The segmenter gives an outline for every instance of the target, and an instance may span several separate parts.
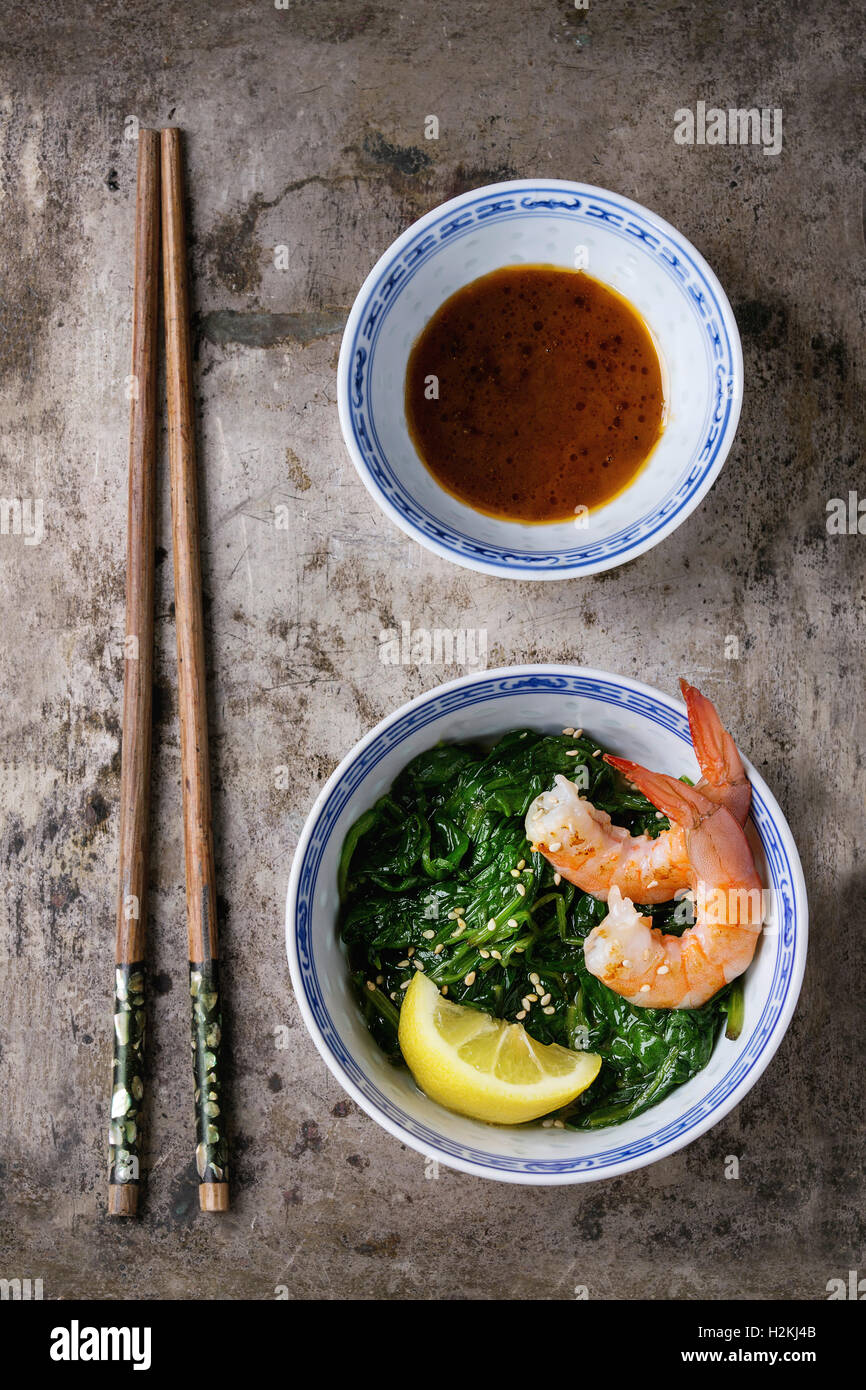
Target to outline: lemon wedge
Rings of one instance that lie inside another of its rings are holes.
[[[531,1038],[523,1026],[444,999],[434,982],[418,971],[407,989],[399,1020],[399,1041],[404,1057],[419,1087],[427,1096],[451,1110],[490,1123],[513,1125],[537,1119],[577,1098],[596,1078],[603,1059],[596,1054],[572,1051],[557,1044],[543,1045]]]

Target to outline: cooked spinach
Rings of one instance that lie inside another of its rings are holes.
[[[551,787],[557,772],[578,780],[588,799],[633,833],[655,835],[669,826],[652,805],[604,762],[597,744],[582,735],[547,735],[515,729],[491,747],[442,744],[414,758],[383,797],[356,822],[345,839],[339,870],[342,934],[360,1007],[378,1043],[396,1062],[400,1057],[397,1030],[402,995],[418,964],[455,1001],[513,1020],[530,1002],[523,1023],[536,1040],[599,1052],[605,1060],[596,1082],[561,1116],[569,1127],[595,1128],[618,1123],[649,1108],[707,1065],[725,1013],[736,1027],[735,997],[727,989],[698,1010],[643,1009],[631,1005],[587,972],[582,945],[590,930],[603,919],[607,906],[565,882],[555,883],[554,870],[540,854],[531,854],[523,822],[532,799]],[[665,931],[681,932],[688,921],[673,903],[641,908]]]

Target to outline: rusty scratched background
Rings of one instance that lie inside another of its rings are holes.
[[[826,501],[863,485],[863,10],[840,0],[770,0],[764,4],[535,0],[496,5],[454,0],[329,0],[100,3],[39,7],[11,0],[0,33],[0,493],[45,500],[42,544],[0,535],[0,954],[0,1275],[43,1277],[45,1297],[271,1298],[281,1284],[296,1298],[570,1298],[584,1284],[592,1297],[824,1298],[827,1280],[865,1266],[863,1142],[863,801],[864,537],[827,534]],[[674,1158],[619,1180],[568,1189],[509,1189],[442,1170],[437,1179],[345,1098],[308,1039],[291,993],[283,946],[283,902],[293,847],[315,793],[340,756],[384,713],[457,671],[382,665],[378,633],[405,620],[418,627],[486,627],[489,664],[548,659],[597,664],[673,691],[680,672],[704,685],[779,797],[801,846],[813,912],[811,956],[799,1010],[776,1059],[740,1108]],[[726,285],[742,331],[748,386],[739,435],[720,481],[687,524],[647,556],[596,579],[539,586],[475,577],[425,553],[378,513],[343,450],[334,398],[340,330],[357,288],[381,250],[417,216],[452,194],[496,179],[529,175],[573,176],[646,202],[696,242]],[[225,1219],[199,1216],[193,1164],[171,557],[165,455],[159,520],[147,1188],[141,1220],[123,1225],[104,1215],[122,662],[127,411],[135,149],[127,118],[187,131],[216,830],[230,1033],[235,1203]],[[784,150],[675,145],[674,110],[697,102],[783,108]],[[440,119],[439,141],[423,138],[429,113]],[[291,507],[289,531],[273,524],[279,504]],[[724,1177],[729,1154],[740,1157],[739,1180]],[[278,244],[290,247],[289,269],[274,266]],[[726,636],[739,638],[739,660],[725,659]]]

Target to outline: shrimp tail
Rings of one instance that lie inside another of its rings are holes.
[[[733,738],[723,725],[713,703],[695,687],[681,678],[680,687],[686,704],[691,737],[696,756],[712,799],[721,799],[739,822],[744,825],[750,807],[751,789],[743,763]],[[713,789],[718,789],[722,796],[713,795]]]
[[[605,761],[618,770],[661,811],[674,823],[688,830],[696,826],[715,808],[715,803],[706,796],[698,788],[692,787],[667,774],[651,771],[634,762],[605,754]]]

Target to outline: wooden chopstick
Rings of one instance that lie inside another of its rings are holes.
[[[116,928],[113,1079],[109,1141],[109,1214],[134,1215],[138,1204],[145,1026],[144,972],[151,749],[157,364],[160,207],[159,133],[143,129],[139,131],[136,206],[130,423],[124,686],[122,728],[118,902]]]
[[[188,300],[182,161],[179,129],[161,130],[162,177],[162,227],[167,396],[176,615],[188,936],[197,1135],[196,1161],[200,1182],[200,1206],[203,1211],[225,1211],[229,1203],[227,1144],[222,1110],[221,1011],[218,965],[218,944],[207,725],[205,653],[202,604],[189,311]]]

